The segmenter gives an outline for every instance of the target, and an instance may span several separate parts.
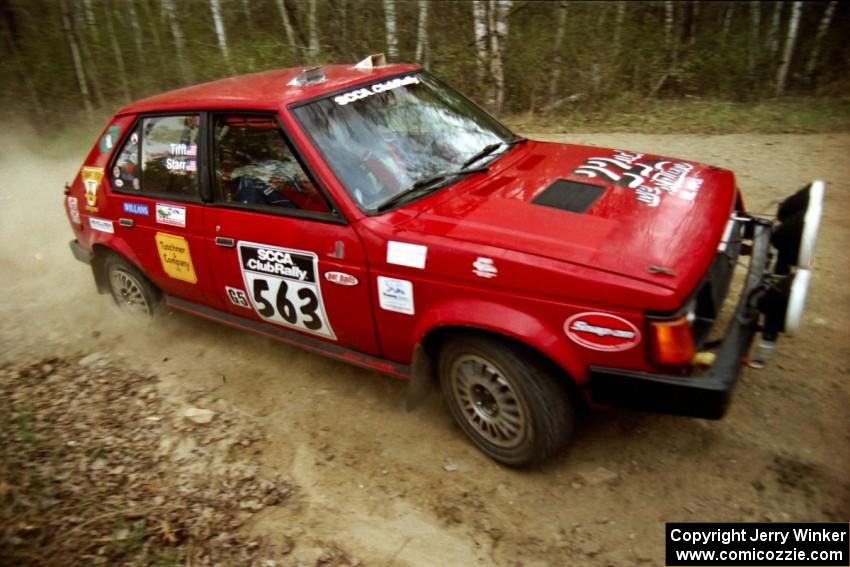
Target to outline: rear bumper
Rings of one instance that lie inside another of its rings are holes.
[[[670,414],[715,419],[721,418],[726,411],[735,385],[755,334],[759,328],[758,292],[763,288],[765,278],[771,275],[768,270],[772,229],[770,223],[754,219],[752,253],[745,284],[726,334],[716,352],[715,364],[698,376],[678,376],[600,367],[590,367],[588,385],[592,399],[595,403]]]
[[[69,244],[73,254],[76,259],[86,264],[91,265],[93,256],[92,252],[86,249],[76,240],[72,240]]]

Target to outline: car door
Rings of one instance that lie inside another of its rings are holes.
[[[206,262],[205,227],[205,205],[202,200],[204,178],[199,173],[199,160],[204,138],[201,112],[140,116],[126,135],[110,166],[107,176],[111,189],[110,201],[118,220],[118,229],[127,245],[126,252],[154,283],[167,294],[218,308],[222,306]]]
[[[308,171],[274,115],[270,114],[228,112],[210,114],[210,154],[213,167],[210,173],[213,196],[205,221],[210,238],[207,252],[213,269],[217,290],[231,314],[311,336],[368,354],[379,355],[372,315],[365,252],[355,231],[335,210],[329,198]]]

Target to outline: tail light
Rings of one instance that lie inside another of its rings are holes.
[[[683,315],[674,319],[650,321],[649,328],[651,355],[653,363],[660,366],[681,366],[689,364],[695,355],[694,339],[688,315]]]

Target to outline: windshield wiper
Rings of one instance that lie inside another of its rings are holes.
[[[528,139],[518,136],[506,142],[503,141],[487,145],[480,151],[464,162],[462,166],[465,168],[491,154],[502,146],[510,147],[517,144],[526,142]]]
[[[441,187],[443,182],[451,178],[476,173],[485,172],[489,169],[486,165],[474,168],[464,168],[456,170],[440,172],[420,180],[405,189],[382,202],[374,209],[378,212],[383,211],[399,203],[427,193]]]

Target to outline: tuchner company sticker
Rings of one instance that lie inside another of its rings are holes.
[[[158,232],[155,236],[157,248],[164,271],[169,277],[187,282],[193,284],[197,282],[197,277],[194,269],[188,242],[181,236]]]

